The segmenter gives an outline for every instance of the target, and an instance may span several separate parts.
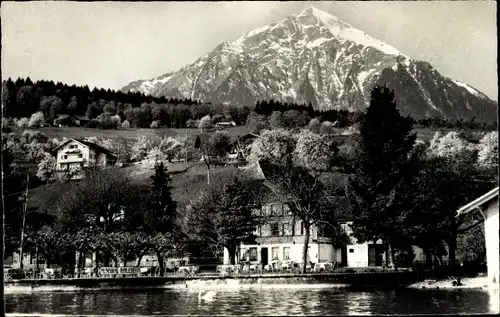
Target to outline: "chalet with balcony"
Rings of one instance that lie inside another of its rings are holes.
[[[71,178],[76,179],[81,177],[81,171],[85,168],[91,166],[108,166],[116,164],[117,159],[116,155],[112,153],[108,150],[96,144],[86,141],[72,138],[65,141],[52,150],[56,156],[57,170],[62,172],[65,171],[69,172],[73,175]]]

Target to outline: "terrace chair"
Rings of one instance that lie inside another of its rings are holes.
[[[282,267],[283,272],[291,273],[293,264],[292,261],[291,261],[287,260],[289,261],[284,261]]]
[[[338,262],[334,261],[333,264],[332,271],[334,271],[339,267]]]
[[[281,261],[277,261],[276,264],[276,271],[280,273],[284,272],[283,271],[283,266]]]

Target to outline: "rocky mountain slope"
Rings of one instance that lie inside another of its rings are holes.
[[[157,96],[198,99],[208,102],[236,103],[253,106],[256,101],[273,99],[285,102],[312,103],[315,108],[322,110],[335,109],[362,110],[368,105],[371,88],[376,84],[385,84],[394,89],[397,100],[403,114],[409,114],[416,118],[437,117],[452,119],[496,119],[497,104],[482,93],[470,86],[442,76],[428,63],[409,58],[390,45],[373,38],[330,14],[309,6],[300,12],[292,15],[285,19],[249,32],[235,41],[222,43],[211,52],[177,71],[166,74],[154,79],[135,81],[124,87],[122,91],[138,91]]]

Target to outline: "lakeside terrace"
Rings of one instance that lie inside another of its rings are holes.
[[[306,273],[302,273],[302,266],[298,263],[291,261],[283,263],[274,260],[271,264],[266,266],[244,263],[236,265],[220,265],[216,266],[215,270],[200,272],[200,267],[196,265],[181,265],[172,269],[165,269],[163,277],[188,277],[192,278],[201,277],[242,277],[255,275],[264,276],[304,276],[310,274],[357,273],[392,272],[395,269],[384,267],[354,268],[343,267],[339,268],[336,262],[330,263],[312,263],[306,266]],[[4,268],[4,281],[25,279],[30,280],[48,280],[75,279],[124,278],[157,277],[162,277],[159,267],[99,267],[97,270],[94,268],[75,269],[70,271],[59,267],[53,268],[45,268],[38,270],[26,270],[22,272],[18,269]],[[409,271],[411,268],[402,268],[398,271]]]

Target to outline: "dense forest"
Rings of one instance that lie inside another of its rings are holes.
[[[336,110],[320,111],[314,110],[311,104],[290,104],[272,100],[266,101],[258,101],[253,109],[243,106],[205,103],[199,100],[183,99],[163,97],[154,97],[137,92],[125,92],[95,88],[90,90],[88,86],[69,85],[57,82],[41,80],[34,82],[29,78],[19,78],[14,81],[10,78],[2,83],[3,118],[29,118],[36,113],[43,113],[43,121],[51,123],[62,114],[86,117],[87,121],[84,126],[92,128],[155,128],[159,127],[178,128],[198,127],[202,118],[211,118],[208,122],[212,125],[218,122],[232,120],[238,125],[257,125],[263,127],[275,125],[292,128],[306,126],[314,117],[321,122],[328,122],[338,127],[347,127],[360,121],[363,114],[359,112],[350,112],[346,110]],[[429,118],[414,122],[417,126],[479,129],[495,129],[497,124],[487,124],[473,120],[469,121],[450,121],[438,118]]]

